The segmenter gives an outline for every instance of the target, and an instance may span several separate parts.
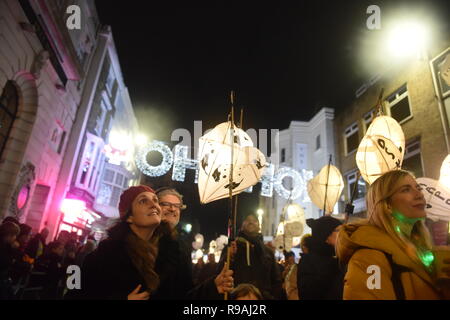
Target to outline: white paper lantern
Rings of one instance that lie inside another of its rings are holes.
[[[320,171],[318,175],[308,182],[307,188],[309,196],[312,202],[320,209],[324,209],[325,205],[325,213],[331,213],[342,192],[344,185],[343,179],[339,169],[332,165],[325,165]]]
[[[387,116],[378,116],[369,127],[366,134],[359,144],[356,156],[356,162],[362,177],[367,183],[371,184],[379,177],[386,172],[391,170],[400,169],[403,160],[405,149],[405,141],[404,134],[401,127],[395,119]]]
[[[209,253],[215,253],[217,249],[217,244],[215,240],[213,240],[210,242],[209,249]]]
[[[427,212],[427,216],[431,219],[436,220],[450,221],[450,189],[446,187],[438,181],[433,179],[423,177],[417,179],[417,183],[422,187],[422,192],[424,196],[427,203],[425,211]]]
[[[220,235],[216,240],[217,248],[217,250],[223,250],[224,246],[228,244],[228,237],[224,235]]]
[[[280,252],[283,252],[284,250],[289,251],[292,249],[293,241],[293,237],[280,235],[282,236],[276,236],[274,243],[276,250]]]
[[[253,147],[253,143],[248,135],[241,129],[235,128],[233,141],[231,141],[231,122],[226,122],[219,125],[199,139],[199,179],[198,184],[200,199],[201,203],[205,204],[220,199],[225,198],[229,196],[229,178],[231,163],[233,164],[232,194],[236,195],[254,185],[259,181],[263,173],[266,163],[265,157],[258,149]],[[233,147],[233,159],[231,159],[231,151]]]
[[[284,210],[286,215],[286,219],[284,227],[285,233],[291,237],[298,237],[303,234],[304,226],[306,223],[304,210],[301,206],[296,203],[292,203],[287,205]]]
[[[441,167],[440,174],[439,182],[447,188],[450,189],[450,155],[447,155],[447,156],[444,160]]]
[[[194,239],[196,240],[193,243],[192,241],[192,246],[194,250],[197,250],[202,248],[204,243],[204,239],[203,235],[199,234],[196,234]]]
[[[195,251],[195,259],[199,259],[203,257],[203,251],[200,249],[199,249]]]

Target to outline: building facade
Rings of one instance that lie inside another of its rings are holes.
[[[449,144],[450,86],[445,80],[446,65],[450,59],[450,53],[449,48],[442,47],[431,54],[431,59],[424,57],[407,61],[374,78],[371,86],[358,90],[356,99],[349,105],[336,114],[335,125],[335,133],[339,167],[343,175],[345,186],[342,199],[348,203],[354,189],[354,210],[355,216],[366,217],[365,195],[368,186],[362,178],[358,178],[358,170],[355,159],[357,149],[360,142],[377,113],[377,106],[381,91],[382,114],[391,116],[398,121],[404,132],[406,143],[405,153],[402,168],[413,172],[416,177],[427,177],[439,180],[440,167],[445,157],[450,153]],[[439,223],[431,224],[431,228],[438,232],[437,228],[441,228],[446,235],[449,226],[445,223],[439,227]]]
[[[116,199],[123,189],[139,180],[132,161],[133,149],[121,150],[113,147],[111,131],[122,132],[127,138],[127,145],[137,134],[137,125],[128,91],[124,83],[110,26],[100,26],[94,1],[58,1],[0,0],[0,88],[1,92],[0,109],[0,217],[13,216],[32,227],[35,233],[46,226],[50,231],[50,238],[54,238],[60,230],[74,231],[84,236],[101,217],[117,217],[116,202],[111,200],[106,203],[96,203],[98,190],[102,190],[105,197],[105,188],[101,189],[111,170],[120,172],[121,176],[115,174],[113,186],[108,197]],[[69,27],[71,12],[68,8],[75,5],[81,27]]]
[[[1,129],[0,188],[0,216],[16,216],[22,222],[29,224],[36,231],[47,224],[50,205],[56,190],[55,186],[60,175],[68,144],[68,136],[73,133],[75,120],[83,89],[83,81],[94,49],[98,22],[95,8],[89,1],[82,4],[82,15],[88,22],[82,30],[69,30],[66,26],[66,6],[57,1],[0,0],[0,32],[1,36],[0,61],[1,118],[3,123]]]
[[[117,209],[120,193],[130,185],[134,185],[140,180],[140,176],[134,164],[134,144],[130,143],[138,133],[138,125],[132,106],[131,100],[124,82],[117,52],[110,27],[104,27],[100,34],[104,41],[97,47],[99,55],[91,69],[91,87],[85,91],[85,95],[90,97],[84,101],[90,103],[86,107],[86,116],[79,120],[83,122],[84,130],[82,136],[78,139],[79,149],[74,155],[70,164],[73,168],[70,185],[62,201],[81,201],[84,206],[83,212],[66,212],[54,211],[60,214],[54,221],[59,221],[57,231],[66,230],[70,232],[77,232],[81,237],[93,232],[103,233],[102,223],[93,224],[106,217],[103,226],[107,226],[108,218],[114,219],[120,217]],[[72,216],[77,215],[77,222]]]
[[[313,178],[324,166],[328,164],[330,155],[332,158],[332,164],[335,164],[335,158],[336,154],[335,149],[334,126],[333,122],[334,116],[334,110],[329,108],[323,108],[309,121],[292,121],[288,129],[279,131],[276,146],[272,153],[278,154],[279,164],[273,164],[276,172],[279,168],[288,167],[293,169],[301,174],[303,182],[301,197],[294,199],[287,199],[282,197],[275,191],[272,197],[260,197],[260,207],[264,212],[262,220],[262,229],[263,235],[267,237],[274,236],[278,225],[284,213],[283,208],[291,202],[297,203],[304,208],[306,219],[311,218],[319,218],[322,214],[321,208],[317,208],[310,200],[307,193],[306,186],[307,181]],[[292,179],[284,178],[283,184],[287,190],[292,189]],[[306,225],[303,233],[308,233],[309,229]]]

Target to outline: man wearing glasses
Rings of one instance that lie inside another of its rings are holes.
[[[160,286],[151,299],[154,300],[176,300],[199,299],[222,299],[221,293],[232,291],[233,283],[232,271],[225,267],[220,274],[211,278],[194,288],[192,276],[192,268],[191,251],[190,246],[183,242],[178,236],[176,229],[180,219],[180,213],[187,207],[183,203],[183,196],[173,188],[161,188],[156,191],[162,212],[161,219],[171,229],[170,233],[164,235],[159,242],[159,252],[156,262],[155,269],[160,277]]]
[[[157,191],[157,195],[159,199],[159,203],[162,210],[162,220],[167,222],[170,225],[171,229],[175,229],[179,222],[181,210],[186,209],[186,205],[183,204],[183,196],[174,189],[170,188],[161,188]]]

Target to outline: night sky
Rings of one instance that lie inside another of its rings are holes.
[[[236,109],[244,108],[244,129],[286,129],[292,120],[308,120],[323,107],[334,107],[337,111],[354,99],[354,92],[374,74],[361,54],[370,37],[378,32],[366,29],[367,7],[372,4],[380,5],[382,20],[395,10],[410,12],[416,7],[431,11],[442,21],[448,19],[448,10],[443,10],[445,1],[286,1],[225,1],[117,1],[96,0],[101,23],[111,25],[123,73],[142,131],[153,138],[169,142],[172,131],[177,128],[185,128],[193,133],[194,120],[202,120],[204,130],[225,121],[230,107],[229,97],[231,89],[236,91]],[[185,221],[200,223],[200,230],[208,239],[226,233],[227,201],[223,200],[204,206],[198,206],[197,186],[193,182],[193,175],[188,172],[185,184],[171,183],[169,174],[159,180],[151,179],[146,182],[156,187],[170,183],[185,193],[189,208],[183,217]],[[244,194],[240,197],[240,212],[256,211],[258,201],[258,187],[252,195]]]

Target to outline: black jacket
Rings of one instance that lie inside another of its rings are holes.
[[[155,266],[155,270],[158,274],[160,278],[160,285],[152,298],[158,300],[173,300],[186,299],[188,292],[194,287],[192,277],[192,264],[190,255],[187,248],[181,240],[177,239],[171,239],[170,235],[165,235],[160,239],[158,251],[158,255]]]
[[[266,246],[265,247],[261,234],[254,238],[249,237],[244,232],[239,232],[238,237],[246,239],[249,243],[249,249],[250,265],[248,265],[247,256],[247,246],[245,242],[241,241],[237,241],[237,252],[229,268],[233,270],[234,282],[235,286],[244,283],[250,283],[257,287],[261,292],[265,299],[281,299],[282,286],[281,279],[281,274],[279,269],[275,260],[274,252]],[[222,252],[221,259],[218,266],[218,270],[221,271],[226,260],[227,252],[227,246]]]
[[[5,243],[0,243],[0,300],[9,300],[14,298],[13,296],[11,276],[11,270],[14,264],[15,260],[15,256],[14,249],[9,244]]]
[[[343,288],[343,283],[344,273],[339,266],[338,259],[329,254],[317,253],[302,254],[297,269],[297,285],[300,300],[342,300]]]
[[[45,241],[40,233],[38,233],[30,240],[24,252],[31,258],[36,259],[39,249],[40,245],[42,249],[42,251],[41,255],[44,251],[45,247]]]
[[[152,300],[189,300],[193,299],[210,300],[224,299],[217,291],[214,281],[215,276],[206,280],[194,287],[192,276],[192,264],[189,249],[181,239],[172,239],[169,235],[165,235],[160,240],[159,245],[158,256],[156,262],[155,269],[160,278],[160,286],[151,297]]]
[[[128,254],[125,241],[121,240],[106,239],[100,243],[97,249],[85,258],[81,271],[81,291],[69,294],[69,298],[92,299],[126,300],[128,296],[138,285],[142,286],[140,293],[147,289],[145,281],[133,264]]]

